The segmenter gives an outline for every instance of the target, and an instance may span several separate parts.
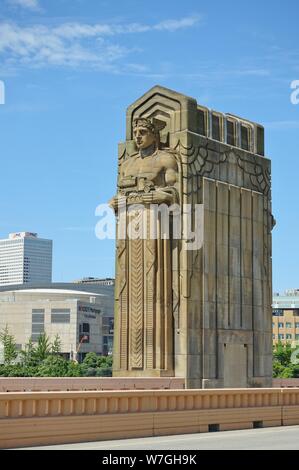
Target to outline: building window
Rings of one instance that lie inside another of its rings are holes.
[[[90,333],[90,324],[88,323],[82,323],[82,325],[79,325],[83,328],[80,330],[84,333]]]
[[[103,355],[112,355],[113,349],[113,337],[111,336],[103,336]]]
[[[257,147],[256,152],[260,155],[264,155],[264,128],[260,127],[262,126],[257,126]]]
[[[292,328],[292,323],[288,322],[286,322],[286,328]]]
[[[44,309],[32,309],[32,331],[31,338],[33,342],[37,342],[39,338],[44,332]]]
[[[70,323],[70,309],[51,309],[51,323]]]
[[[37,333],[41,334],[44,333],[44,324],[36,323],[32,323],[32,333]]]
[[[295,325],[296,328],[299,328],[299,322],[296,322]]]
[[[241,125],[241,148],[245,150],[249,150],[249,149],[250,129],[247,126]]]
[[[275,316],[284,316],[284,314],[283,309],[274,309],[272,315]]]
[[[199,133],[202,135],[206,135],[206,113],[204,110],[198,109],[198,115],[199,129]],[[109,281],[105,282],[102,283],[105,285],[111,285]]]
[[[32,323],[44,323],[44,314],[42,313],[32,313]]]
[[[292,339],[292,334],[286,334],[286,339],[289,340],[287,339]]]
[[[275,327],[275,323],[273,321],[272,323],[272,327],[274,328]]]
[[[295,340],[299,340],[299,334],[295,334]]]
[[[68,308],[53,308],[52,310],[51,308],[51,313],[70,313],[70,309]]]
[[[274,341],[275,337],[275,334],[272,334],[272,338]]]
[[[114,318],[112,317],[103,317],[102,320],[102,329],[101,334],[106,335],[113,335],[114,331]]]
[[[278,339],[283,340],[284,338],[284,334],[278,334]]]
[[[82,343],[89,343],[90,341],[90,324],[88,323],[83,323],[79,325],[79,342]]]
[[[235,124],[233,121],[227,120],[227,134],[226,138],[227,140],[227,144],[235,146],[236,145],[235,130]]]
[[[212,114],[212,138],[219,141],[221,140],[221,131],[220,122],[220,118],[218,115]]]
[[[278,324],[279,329],[280,328],[284,328],[284,323],[280,322]]]

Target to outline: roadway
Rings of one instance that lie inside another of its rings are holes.
[[[62,450],[110,450],[114,451],[125,450],[129,451],[134,450],[299,450],[299,426],[280,427],[256,429],[192,434],[128,439],[78,443],[35,447],[29,449]]]

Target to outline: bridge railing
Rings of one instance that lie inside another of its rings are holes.
[[[299,424],[299,389],[260,389],[173,390],[148,390],[36,392],[0,393],[0,447],[5,448],[97,440],[114,439],[170,434],[192,433],[222,430]]]

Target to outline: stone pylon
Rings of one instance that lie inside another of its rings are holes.
[[[213,111],[199,105],[196,100],[156,85],[128,108],[126,141],[119,146],[118,192],[111,202],[118,216],[116,260],[116,288],[114,354],[114,376],[184,377],[188,388],[243,387],[270,386],[272,374],[271,263],[271,231],[274,224],[271,209],[270,160],[264,156],[264,132],[262,126],[242,118]],[[168,218],[164,219],[159,211],[155,214],[155,206],[169,208]],[[182,222],[175,234],[174,220],[178,216]]]

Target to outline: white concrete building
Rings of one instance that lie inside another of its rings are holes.
[[[0,330],[8,326],[9,332],[14,336],[19,349],[24,349],[30,338],[36,343],[41,333],[45,333],[52,342],[57,334],[62,342],[61,352],[67,358],[75,358],[76,354],[78,360],[82,360],[87,352],[94,352],[98,354],[105,354],[105,327],[103,319],[110,309],[111,300],[109,296],[102,294],[76,290],[64,289],[32,289],[8,290],[0,292]]]
[[[31,283],[38,282],[51,282],[52,278],[52,240],[38,238],[36,233],[27,232],[11,233],[8,239],[4,239],[0,240],[0,286]]]

